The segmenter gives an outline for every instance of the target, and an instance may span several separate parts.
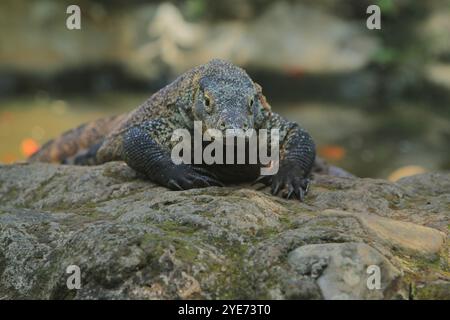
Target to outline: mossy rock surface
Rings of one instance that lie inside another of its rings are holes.
[[[382,180],[316,175],[305,203],[271,196],[268,189],[257,190],[250,185],[171,191],[143,180],[124,164],[117,162],[94,167],[61,166],[46,164],[18,164],[0,167],[0,298],[65,299],[108,299],[112,298],[139,299],[324,299],[449,299],[450,278],[448,241],[450,210],[450,175],[446,173],[429,173],[406,178],[394,183]],[[68,290],[66,268],[71,265],[79,265],[81,273],[81,290]],[[373,277],[378,267],[380,278]]]

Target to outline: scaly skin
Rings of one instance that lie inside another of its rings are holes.
[[[271,187],[274,196],[280,193],[287,198],[296,197],[302,201],[308,190],[309,178],[315,159],[315,145],[310,135],[297,124],[289,121],[272,112],[259,85],[253,82],[244,70],[225,61],[216,59],[190,70],[153,95],[139,107],[127,114],[100,120],[79,127],[64,134],[59,138],[48,143],[40,150],[30,157],[30,161],[69,163],[84,165],[89,164],[98,164],[116,160],[122,160],[135,170],[142,173],[150,180],[172,189],[186,189],[213,186],[221,186],[225,183],[255,180]],[[227,129],[279,129],[280,139],[280,164],[278,172],[272,176],[259,176],[260,165],[216,165],[174,164],[170,157],[171,150],[176,142],[170,141],[174,129],[186,129],[192,132],[194,121],[203,121],[203,133],[208,129],[217,129],[223,132]]]

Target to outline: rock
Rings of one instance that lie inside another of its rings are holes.
[[[419,299],[424,299],[422,300],[431,299],[448,300],[450,295],[450,287],[448,282],[439,280],[437,281],[425,284],[420,284],[416,286],[415,291],[415,296]]]
[[[448,228],[450,212],[450,175],[445,173],[427,173],[402,179],[395,183],[382,180],[316,175],[305,203],[271,196],[267,188],[260,190],[248,185],[172,191],[145,181],[121,161],[93,167],[62,166],[47,164],[17,164],[0,167],[0,298],[109,299],[115,298],[162,299],[247,299],[366,299],[449,298]],[[81,273],[81,289],[69,290],[67,267],[77,265]],[[369,289],[367,284],[374,271],[378,267],[380,271],[380,289]]]
[[[341,244],[333,243],[331,244],[315,244],[302,246],[292,251],[288,257],[288,262],[299,272],[303,275],[307,274],[314,278],[317,278],[317,282],[325,299],[376,299],[391,298],[389,290],[392,285],[397,283],[402,274],[384,257],[379,252],[367,245],[362,243],[345,243]],[[382,272],[380,275],[380,288],[373,288],[368,286],[368,273],[367,271],[369,266],[378,266]],[[406,288],[395,288],[395,294],[405,298],[409,295]]]
[[[445,242],[445,234],[434,229],[418,225],[413,223],[400,221],[382,217],[376,215],[363,213],[351,213],[343,211],[333,210],[325,210],[323,213],[342,216],[351,216],[357,219],[366,228],[368,232],[372,232],[376,236],[382,241],[386,242],[393,248],[400,247],[406,251],[418,254],[425,256],[439,253]]]

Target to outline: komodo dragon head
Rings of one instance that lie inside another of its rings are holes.
[[[220,130],[224,134],[227,129],[241,129],[245,130],[254,128],[257,118],[263,107],[261,99],[262,94],[259,85],[255,84],[244,70],[226,61],[215,59],[204,65],[203,65],[199,73],[198,84],[198,88],[195,94],[192,109],[194,119],[203,123],[203,130],[212,129]]]

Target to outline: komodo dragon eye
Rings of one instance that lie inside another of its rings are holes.
[[[250,97],[248,102],[249,110],[252,114],[253,111],[252,108],[254,104],[254,97]]]
[[[205,108],[208,113],[210,113],[212,111],[211,104],[211,100],[207,93],[204,93],[204,104],[206,108]]]

